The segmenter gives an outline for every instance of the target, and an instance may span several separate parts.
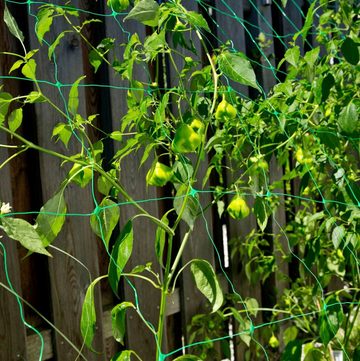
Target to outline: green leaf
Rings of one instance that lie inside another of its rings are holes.
[[[338,124],[341,130],[345,133],[351,135],[355,132],[359,130],[359,116],[356,105],[352,102],[351,102],[344,108],[343,108],[338,117]]]
[[[73,133],[71,128],[69,124],[62,123],[58,123],[54,128],[52,133],[52,137],[57,136],[57,137],[56,141],[61,140],[66,147],[67,147],[69,141]]]
[[[268,219],[266,208],[265,199],[262,197],[256,197],[256,199],[254,205],[254,213],[256,217],[257,221],[258,224],[261,230],[264,231],[267,225]]]
[[[0,226],[10,238],[20,242],[25,248],[32,252],[43,254],[51,257],[51,254],[46,250],[40,237],[32,225],[26,221],[22,219],[6,217],[0,218]]]
[[[53,21],[53,16],[54,10],[53,8],[45,7],[47,8],[42,8],[38,13],[36,17],[37,17],[36,28],[36,33],[40,44],[42,44],[44,36],[49,31]]]
[[[3,123],[7,114],[9,106],[12,100],[12,98],[11,94],[5,92],[1,92],[0,95],[0,125]]]
[[[182,211],[182,219],[184,221],[189,225],[190,229],[193,229],[195,221],[200,209],[199,204],[198,195],[196,194],[195,196],[189,195],[185,198],[188,191],[188,187],[186,184],[182,184],[179,188],[176,194],[174,201],[174,207],[178,216]],[[184,206],[183,212],[182,210],[183,204],[186,200],[185,208]]]
[[[14,35],[23,45],[24,39],[24,38],[23,34],[19,28],[14,18],[11,14],[6,5],[5,4],[4,15],[4,21],[6,24],[11,34]]]
[[[158,54],[158,52],[165,48],[167,44],[165,37],[165,31],[161,31],[160,33],[155,32],[146,38],[145,42],[144,43],[144,48],[150,59],[153,60]]]
[[[342,44],[341,48],[342,54],[343,52],[344,57],[347,61],[348,62],[353,65],[357,65],[359,61],[359,53],[358,44],[354,42],[354,40],[348,37],[347,37]]]
[[[52,243],[61,230],[65,221],[67,209],[62,190],[47,201],[40,210],[40,212],[36,219],[36,228],[35,228],[42,240],[43,245],[47,246]]]
[[[129,259],[132,253],[133,245],[133,231],[132,220],[128,221],[115,243],[113,249],[111,253],[111,257],[109,265],[109,270],[108,272],[110,285],[114,293],[117,295],[118,284],[123,270]]]
[[[36,67],[37,67],[36,63],[34,59],[31,59],[27,61],[22,68],[22,74],[26,77],[32,80],[36,80]]]
[[[307,351],[304,361],[325,361],[325,359],[323,353],[318,349],[314,347],[313,347]]]
[[[94,338],[96,327],[96,314],[94,296],[94,286],[105,276],[102,276],[95,279],[89,286],[86,292],[83,304],[82,309],[80,324],[80,328],[83,339],[85,344],[88,348],[92,349],[92,343]]]
[[[322,86],[322,93],[321,102],[324,103],[327,99],[330,93],[331,88],[335,85],[335,80],[332,74],[328,74],[322,81],[321,88]]]
[[[257,86],[256,77],[254,71],[251,66],[250,61],[243,56],[242,54],[238,53],[223,52],[218,58],[219,66],[224,75],[237,82],[241,84],[247,85],[259,90],[260,91],[258,84]]]
[[[208,261],[199,259],[193,259],[191,265],[191,270],[194,277],[195,281],[197,287],[204,296],[208,299],[211,304],[212,308],[212,312],[216,312],[223,304],[223,294],[219,284],[215,273],[211,265]]]
[[[156,231],[155,240],[155,250],[156,256],[160,265],[164,267],[163,261],[164,251],[166,239],[166,232],[162,227],[158,226]],[[162,223],[168,225],[169,223],[167,216],[170,211],[169,210],[161,219]]]
[[[113,357],[112,357],[110,361],[131,361],[131,354],[134,352],[130,350],[125,350],[120,353],[119,353]]]
[[[55,50],[60,43],[61,39],[65,36],[65,34],[70,32],[72,31],[64,31],[62,32],[61,32],[50,46],[49,45],[48,52],[48,56],[49,60],[51,60],[51,56],[52,57]]]
[[[281,357],[281,361],[290,361],[288,360],[295,361],[299,361],[301,360],[302,350],[302,342],[299,340],[294,340],[287,343],[287,344],[283,352]]]
[[[24,62],[24,60],[20,59],[21,60],[17,60],[12,66],[9,71],[9,75],[10,74],[21,66]]]
[[[8,118],[8,122],[9,128],[12,132],[15,132],[20,126],[22,122],[23,118],[23,112],[22,108],[18,108],[11,112]]]
[[[181,356],[176,358],[174,361],[201,361],[202,359],[197,356],[193,355],[183,355]]]
[[[310,67],[313,67],[316,61],[319,59],[320,47],[317,47],[309,51],[304,55],[304,59]]]
[[[114,229],[118,223],[120,216],[120,212],[119,208],[116,203],[111,200],[105,197],[100,204],[98,212],[90,216],[90,224],[92,229],[96,235],[102,238],[105,242],[108,249],[109,242]]]
[[[314,8],[316,4],[316,1],[313,1],[309,7],[305,20],[303,28],[293,36],[293,40],[296,41],[297,37],[302,34],[303,40],[305,42],[307,35],[313,24],[313,18],[315,13]]]
[[[285,8],[287,4],[287,1],[289,0],[281,0],[282,6]]]
[[[340,225],[335,227],[332,233],[332,241],[335,248],[335,249],[339,248],[340,245],[345,236],[345,230],[344,226]]]
[[[135,20],[149,26],[153,26],[154,27],[158,25],[159,9],[158,3],[154,0],[140,0],[129,13],[124,19],[124,21],[129,20]]]
[[[85,76],[81,76],[74,82],[70,90],[69,95],[68,108],[69,112],[73,114],[74,116],[77,112],[78,106],[79,105],[78,88],[80,81],[85,78]]]
[[[123,346],[124,344],[124,338],[126,330],[125,322],[126,320],[126,312],[127,308],[131,308],[135,309],[135,306],[130,302],[122,302],[114,307],[111,312],[112,324],[112,330],[113,336],[117,342],[120,342]]]
[[[104,176],[100,175],[98,178],[97,183],[97,187],[99,192],[104,195],[107,196],[108,196],[113,186],[111,182],[106,178]],[[107,173],[111,174],[109,175],[112,177],[114,176],[111,171]]]
[[[205,19],[202,15],[194,11],[188,11],[186,14],[186,16],[188,23],[194,27],[201,28],[202,28],[209,32],[211,31],[206,20]]]
[[[295,67],[298,67],[299,63],[300,53],[300,49],[298,46],[294,46],[294,47],[288,49],[285,54],[284,57],[286,60],[288,62]]]
[[[321,312],[319,319],[319,331],[320,337],[325,346],[332,340],[341,326],[344,316],[341,304],[340,303],[336,296],[331,296],[325,300],[327,305],[326,309]]]

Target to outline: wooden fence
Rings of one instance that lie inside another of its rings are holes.
[[[52,249],[53,258],[49,259],[35,254],[27,257],[24,249],[5,237],[9,277],[16,292],[49,320],[79,348],[82,343],[79,326],[80,313],[89,278],[81,265],[64,253]],[[286,49],[277,41],[279,35],[286,41],[292,40],[285,35],[295,33],[303,24],[300,8],[306,13],[307,2],[302,0],[290,1],[284,11],[289,19],[282,16],[281,1],[261,0],[211,0],[199,3],[194,0],[183,0],[185,7],[201,11],[209,20],[213,35],[212,42],[232,40],[234,47],[268,66],[264,58],[255,53],[249,37],[259,37],[260,28],[270,42],[264,52],[275,67]],[[66,173],[59,160],[31,151],[16,158],[1,170],[0,200],[11,204],[16,212],[38,211],[42,203],[53,195]],[[21,360],[38,361],[40,345],[39,337],[24,326],[20,316],[19,307],[13,294],[0,286],[0,359],[4,361]],[[67,217],[65,226],[54,244],[86,265],[93,279],[107,272],[108,257],[99,241],[91,231],[87,217]],[[186,327],[194,314],[204,311],[204,299],[195,288],[189,274],[185,274],[180,287],[170,299],[167,315],[165,353],[182,346],[182,335],[187,343]],[[86,83],[93,84],[125,85],[104,68],[94,75],[88,61],[88,49],[78,36],[72,35],[62,42],[58,51],[57,70],[63,84],[70,84],[81,74],[86,74]],[[84,114],[99,114],[98,123],[108,132],[119,127],[120,115],[126,112],[126,91],[114,88],[89,86],[81,88],[79,113]],[[87,360],[106,360],[118,350],[118,346],[112,339],[110,311],[116,301],[105,283],[96,294],[98,320],[95,348],[99,353],[82,350]],[[26,108],[25,121],[21,130],[25,137],[42,146],[64,152],[64,146],[51,140],[52,129],[58,121],[56,112],[41,104]],[[69,343],[33,309],[25,306],[25,317],[28,323],[40,330],[45,340],[44,360],[70,361],[76,358],[76,353]],[[146,168],[135,168],[141,154],[127,157],[122,166],[123,184],[135,200],[150,199],[164,195],[154,188],[145,186]],[[269,303],[268,295],[277,298],[274,289],[280,290],[287,285],[280,279],[273,279],[264,285],[250,286],[241,265],[234,263],[228,269],[236,288],[243,297],[251,296]],[[219,249],[223,249],[224,225],[229,239],[246,234],[257,225],[254,217],[244,222],[219,220],[214,213],[206,212],[207,225]],[[137,349],[143,360],[147,361],[155,348],[153,335],[142,331],[142,322],[135,313],[128,313],[126,347]],[[130,267],[150,261],[156,263],[153,248],[154,227],[149,223],[137,223],[135,233],[139,240],[135,242]],[[36,11],[37,4],[7,2],[8,7],[23,31],[27,48],[40,48],[34,31],[35,19],[28,13]],[[208,236],[203,219],[200,219],[196,239],[191,239],[183,257],[183,263],[194,257],[207,259],[215,265],[219,263]],[[159,293],[140,281],[135,281],[141,310],[146,319],[156,325],[159,300]],[[119,42],[126,42],[124,33],[112,17],[100,17],[102,23],[89,24],[86,35],[94,44],[106,36],[117,38]],[[79,190],[77,186],[69,186],[66,193],[69,210],[74,213],[91,212],[93,206],[90,191]],[[0,52],[21,52],[19,44],[0,21]],[[54,67],[50,66],[43,46],[37,59],[37,78],[54,81]],[[14,94],[25,94],[32,90],[32,83],[23,80],[2,78],[4,89]],[[105,13],[104,0],[82,0],[71,2],[77,7],[93,13]],[[258,67],[256,76],[267,91],[275,84],[275,78],[269,69]],[[143,205],[153,214],[161,214],[167,206],[164,200]],[[6,76],[14,60],[11,56],[0,55],[1,75]],[[59,88],[43,84],[43,91],[60,106]],[[129,22],[129,32],[136,31],[142,37],[147,36],[145,27]],[[132,207],[122,206],[121,211],[121,226],[132,214]],[[272,180],[281,178],[282,170],[273,162],[271,169]],[[0,282],[8,286],[4,271],[4,257],[0,256]],[[281,225],[285,224],[284,208],[280,206],[275,216]],[[50,33],[58,34],[67,26],[55,21]],[[243,360],[243,347],[235,344],[235,357],[237,361]],[[124,284],[124,299],[134,299],[133,291]],[[8,157],[5,148],[0,148],[0,164]],[[0,145],[13,141],[0,132]],[[111,144],[105,144],[109,157],[116,151]],[[242,93],[252,96],[251,90],[241,86]],[[3,19],[4,1],[0,2],[0,18]],[[272,229],[275,235],[280,232],[275,222]],[[35,215],[22,216],[31,222]],[[69,89],[64,86],[60,90],[66,95]],[[242,26],[242,20],[253,25]],[[84,21],[88,13],[81,13]],[[282,271],[288,273],[284,263]],[[90,134],[94,139],[98,134]]]

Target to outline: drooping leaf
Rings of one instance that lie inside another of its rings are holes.
[[[22,108],[17,108],[19,109],[16,109],[9,114],[8,121],[9,129],[13,132],[15,132],[20,126],[22,122],[23,116],[23,112]]]
[[[101,238],[105,241],[106,247],[108,247],[111,236],[114,229],[118,223],[120,215],[120,211],[118,206],[111,200],[105,197],[99,206],[99,211],[94,214],[90,215],[90,223],[91,227],[95,234]]]
[[[118,284],[123,270],[129,259],[132,253],[133,245],[133,229],[132,222],[130,219],[124,227],[121,233],[115,243],[113,249],[111,253],[111,257],[109,265],[109,269],[108,273],[110,286],[115,294],[117,295]]]
[[[47,246],[52,243],[61,230],[65,221],[66,216],[65,216],[67,209],[62,190],[47,201],[40,210],[40,212],[36,219],[36,230],[43,242],[44,246]]]
[[[26,77],[32,80],[36,80],[36,67],[37,67],[36,63],[34,59],[31,59],[27,61],[22,68],[22,74]]]
[[[75,81],[71,87],[69,94],[68,107],[69,112],[74,115],[77,113],[78,106],[79,104],[78,87],[81,80],[85,78],[85,76],[81,76]]]
[[[156,256],[160,265],[164,267],[163,261],[164,251],[166,239],[166,232],[162,227],[158,226],[156,231],[155,240],[155,250]],[[168,212],[162,217],[161,221],[168,226],[169,222],[167,216],[169,212]]]
[[[200,209],[199,204],[198,196],[196,193],[193,197],[191,194],[187,195],[188,190],[188,186],[186,184],[182,184],[179,188],[176,194],[174,201],[174,207],[178,216],[182,211],[182,219],[189,225],[190,229],[193,229],[196,218]],[[183,208],[183,203],[186,202],[184,209]]]
[[[52,16],[55,10],[54,9],[49,7],[41,8],[37,15],[36,32],[36,34],[40,43],[41,44],[42,44],[44,36],[49,31],[53,21],[53,16]]]
[[[131,308],[135,309],[135,306],[130,302],[122,302],[114,307],[111,312],[113,336],[117,342],[124,344],[124,339],[126,331],[125,320],[126,322],[126,309]]]
[[[241,84],[247,85],[259,90],[260,91],[259,87],[256,81],[255,73],[251,66],[250,61],[241,54],[237,53],[223,52],[218,58],[218,62],[220,69],[224,75],[237,82]]]
[[[11,94],[5,92],[1,92],[0,95],[0,125],[3,123],[7,114],[9,106],[11,102],[12,98]]]
[[[19,28],[16,21],[8,9],[6,5],[5,4],[4,15],[4,21],[8,28],[11,34],[13,34],[23,45],[24,39],[24,38],[23,34]]]
[[[222,305],[224,299],[223,294],[218,281],[215,273],[211,265],[208,261],[200,259],[194,259],[191,264],[191,270],[194,277],[195,281],[197,287],[204,296],[208,299],[211,304],[212,308],[212,312],[216,312]]]
[[[335,249],[339,248],[340,245],[345,236],[345,230],[344,226],[340,225],[341,226],[337,226],[333,229],[332,236],[332,241],[335,248]]]
[[[80,326],[81,333],[85,344],[88,348],[92,349],[92,343],[95,335],[96,327],[96,315],[94,295],[94,286],[105,276],[102,276],[95,279],[89,286],[86,292],[82,307],[82,311],[81,315]]]
[[[331,296],[325,300],[327,305],[326,309],[322,310],[319,319],[319,331],[320,337],[325,346],[332,340],[341,326],[344,316],[341,303],[339,301],[335,296]]]
[[[338,117],[338,124],[341,130],[345,133],[351,135],[355,132],[359,130],[359,116],[356,105],[352,102],[351,102],[344,108],[343,108]]]
[[[357,65],[359,62],[359,53],[358,44],[354,42],[354,40],[349,37],[348,36],[342,44],[341,49],[341,50],[344,56],[344,57],[349,63],[353,65]]]
[[[46,250],[40,237],[32,225],[26,221],[22,219],[16,218],[4,217],[0,219],[0,226],[10,238],[20,242],[25,248],[32,252],[43,254],[51,257],[51,254]]]
[[[266,200],[262,197],[256,197],[256,199],[254,205],[254,213],[256,217],[257,221],[258,224],[261,230],[264,231],[267,225],[268,220],[268,216],[266,210]]]
[[[135,20],[149,26],[157,26],[158,24],[159,11],[159,7],[158,3],[154,0],[140,0],[129,13],[124,19],[124,21],[129,20]]]

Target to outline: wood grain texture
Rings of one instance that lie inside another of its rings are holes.
[[[82,338],[80,332],[80,316],[85,293],[90,282],[88,274],[77,262],[62,253],[52,250],[54,257],[49,262],[49,268],[51,284],[51,295],[54,323],[79,349],[82,344]],[[37,78],[53,82],[58,81],[62,84],[70,84],[83,74],[82,61],[82,56],[79,38],[73,34],[68,34],[61,42],[56,53],[56,68],[49,61],[47,57],[47,48],[44,44],[37,55]],[[63,229],[53,244],[80,260],[88,267],[93,280],[98,276],[97,240],[90,228],[88,217],[72,217],[66,219]],[[41,146],[62,153],[70,155],[77,153],[80,149],[79,141],[73,137],[67,149],[60,143],[55,144],[51,139],[53,127],[60,121],[67,122],[63,117],[47,104],[36,104],[36,111],[38,130],[38,141]],[[61,166],[61,160],[40,153],[40,165],[42,180],[42,193],[45,201],[51,198],[56,191],[69,170],[69,165]],[[64,195],[68,206],[68,212],[77,213],[90,213],[94,207],[89,187],[83,190],[71,183],[67,188]],[[44,84],[41,89],[59,108],[65,111],[69,87],[57,87]],[[83,351],[89,361],[105,359],[101,320],[96,325],[97,332],[93,346],[100,354],[96,354],[87,350]],[[77,354],[61,337],[55,334],[55,352],[57,360],[70,360],[76,358]],[[52,42],[57,34],[69,27],[59,18],[54,21],[50,32],[46,37],[47,41]],[[30,29],[30,40],[32,49],[38,47],[38,41],[33,31],[35,18],[31,18]],[[79,88],[79,113],[84,117],[86,116],[84,92]],[[96,290],[95,301],[98,313],[101,300]],[[72,5],[79,6],[75,1]]]
[[[142,200],[153,199],[157,197],[157,192],[154,186],[146,187],[145,177],[150,165],[149,161],[139,169],[142,153],[131,153],[121,163],[120,179],[121,183],[134,200]],[[135,302],[135,297],[138,301],[138,307],[145,320],[149,321],[155,328],[157,327],[160,297],[160,292],[147,283],[137,279],[130,279],[132,286],[124,279],[122,284],[123,300]],[[132,255],[126,268],[130,270],[137,265],[152,262],[156,271],[158,272],[154,244],[156,226],[148,220],[142,217],[134,221],[134,242]],[[134,350],[145,360],[155,359],[156,345],[154,336],[145,325],[143,321],[135,311],[128,311],[127,316],[127,338],[126,347]],[[112,122],[112,130],[119,130],[122,116],[127,112],[126,98],[128,82],[121,80],[119,76],[115,74],[113,70],[109,69],[110,85],[120,87],[112,89],[110,93]],[[117,44],[128,42],[128,35],[137,32],[141,40],[145,38],[145,27],[134,21],[122,22],[122,17],[118,16],[116,21],[111,17],[106,19],[107,36],[117,38]],[[137,212],[133,205],[120,206],[120,229]],[[135,66],[133,74],[136,80],[147,82],[151,81],[149,77],[149,70],[140,66]],[[151,214],[157,217],[159,213],[157,201],[152,201],[140,204]],[[166,340],[162,348],[162,352],[167,352]],[[121,51],[118,47],[118,55],[121,60]],[[115,144],[115,152],[119,146]],[[119,25],[124,26],[123,30]]]
[[[26,358],[25,327],[20,317],[20,313],[19,306],[15,297],[6,290],[0,286],[0,347],[1,359],[8,361],[13,361]],[[22,292],[21,289],[19,259],[17,249],[17,242],[7,237],[4,232],[0,231],[0,236],[4,236],[0,240],[5,245],[7,260],[7,264],[4,263],[4,256],[2,248],[0,248],[0,281],[8,286],[7,280],[5,276],[5,267],[7,268],[12,285],[15,291],[21,296]],[[4,166],[0,172],[1,183],[0,190],[0,203],[4,202],[12,204],[12,199],[9,166]],[[0,165],[8,158],[8,156],[6,148],[0,148]],[[4,133],[0,131],[0,144],[6,144],[7,140]]]

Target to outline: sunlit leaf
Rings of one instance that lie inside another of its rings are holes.
[[[124,19],[124,21],[129,20],[135,20],[149,26],[158,26],[159,7],[158,3],[154,0],[140,0],[129,13]]]
[[[9,129],[13,132],[15,132],[20,126],[22,122],[23,118],[23,112],[22,108],[17,108],[19,109],[16,109],[9,114],[8,121]]]
[[[194,277],[195,281],[197,287],[204,296],[208,299],[211,304],[212,308],[212,312],[216,312],[222,305],[224,299],[223,294],[218,281],[215,273],[211,265],[208,261],[199,259],[194,259],[191,264],[191,270]]]
[[[51,257],[51,254],[46,250],[42,241],[39,235],[31,224],[24,220],[23,219],[6,217],[2,217],[0,220],[0,228],[2,228],[9,237],[20,242],[20,244],[30,251],[33,252],[43,254]]]
[[[44,245],[47,246],[52,243],[61,230],[65,221],[66,216],[65,216],[67,209],[62,190],[47,201],[40,210],[40,212],[36,219],[36,230],[40,236]]]
[[[85,297],[83,303],[80,324],[81,335],[82,335],[85,345],[92,350],[92,343],[95,335],[96,327],[96,315],[94,295],[94,286],[104,277],[102,276],[94,280],[89,286],[86,292]]]
[[[247,85],[259,90],[260,90],[258,85],[256,79],[255,73],[251,66],[250,61],[241,54],[237,53],[224,52],[218,56],[218,62],[220,69],[224,75],[237,82],[241,84]]]

